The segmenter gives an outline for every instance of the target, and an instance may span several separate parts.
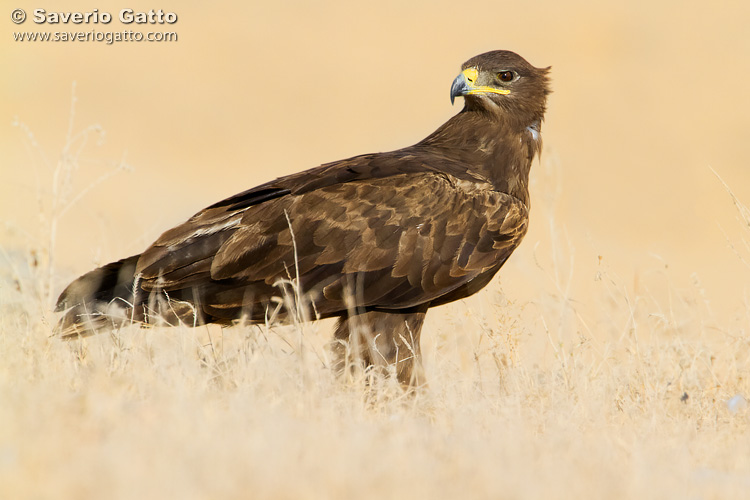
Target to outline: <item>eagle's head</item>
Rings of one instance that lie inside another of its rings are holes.
[[[548,73],[550,68],[536,68],[514,52],[502,50],[497,50],[481,54],[470,59],[462,65],[462,72],[453,82],[450,94],[452,103],[456,96],[464,96],[466,109],[471,110],[478,109],[499,114],[507,120],[516,121],[525,126],[542,120],[546,106],[546,96],[550,93]]]

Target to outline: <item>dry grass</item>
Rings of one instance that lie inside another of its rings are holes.
[[[531,304],[509,304],[495,284],[477,297],[441,308],[428,316],[423,342],[429,387],[415,396],[404,396],[394,382],[382,381],[365,389],[362,383],[337,380],[331,374],[326,346],[331,324],[308,323],[295,327],[129,329],[67,344],[51,336],[51,295],[63,281],[53,267],[54,234],[43,244],[12,252],[7,248],[0,290],[0,498],[612,498],[746,498],[750,487],[750,437],[747,406],[741,396],[750,394],[747,377],[750,347],[744,331],[730,331],[707,307],[699,282],[692,291],[672,290],[660,295],[644,285],[636,295],[602,264],[595,277],[597,295],[574,302],[567,292],[570,279],[576,279],[570,247],[561,233],[551,235],[551,250],[535,249],[538,262],[548,262],[553,291]],[[560,224],[548,215],[545,222],[555,229]]]

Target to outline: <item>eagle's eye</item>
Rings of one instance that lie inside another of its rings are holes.
[[[499,79],[504,82],[508,82],[512,81],[514,77],[514,73],[511,71],[503,71],[497,74],[498,79]]]

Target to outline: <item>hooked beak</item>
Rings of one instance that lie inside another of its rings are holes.
[[[453,104],[456,96],[466,95],[470,89],[470,88],[465,75],[465,72],[461,72],[454,80],[452,84],[450,94],[451,104]]]

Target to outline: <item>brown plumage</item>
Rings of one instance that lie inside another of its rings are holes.
[[[73,281],[58,298],[57,311],[66,310],[57,328],[64,337],[85,334],[113,326],[113,317],[149,323],[156,319],[193,324],[267,321],[270,315],[285,316],[278,297],[294,282],[305,293],[318,317],[338,316],[334,346],[341,370],[349,352],[369,365],[393,365],[402,383],[420,384],[419,337],[425,313],[431,307],[471,295],[486,285],[519,244],[527,229],[529,200],[528,177],[532,160],[541,150],[540,128],[545,110],[549,68],[537,69],[511,51],[492,51],[468,60],[451,88],[451,100],[460,95],[465,97],[464,109],[418,144],[395,151],[354,157],[274,180],[212,205],[162,235],[142,253],[97,269]]]

